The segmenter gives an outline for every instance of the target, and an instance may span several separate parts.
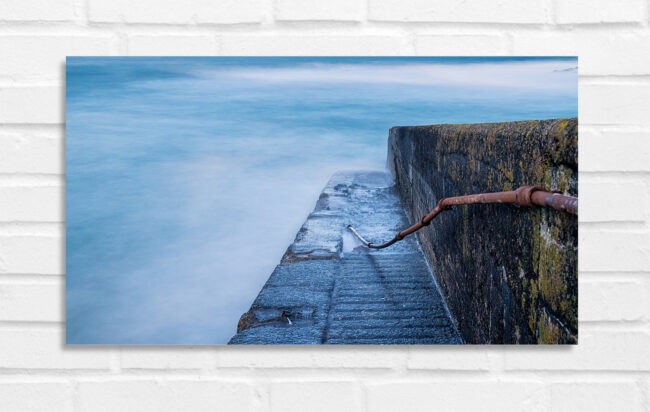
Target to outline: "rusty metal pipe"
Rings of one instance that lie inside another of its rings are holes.
[[[454,197],[442,198],[434,209],[417,223],[406,229],[397,233],[394,238],[389,241],[382,244],[376,245],[366,240],[350,225],[346,227],[365,245],[370,248],[381,249],[390,246],[398,241],[428,225],[437,215],[446,210],[450,210],[452,206],[474,204],[507,203],[517,204],[522,207],[544,207],[566,212],[574,215],[578,215],[578,198],[564,195],[557,192],[548,191],[538,186],[523,186],[515,190],[501,192],[474,194]]]

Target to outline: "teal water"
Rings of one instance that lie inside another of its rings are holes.
[[[577,115],[577,58],[92,58],[74,57],[67,60],[66,125],[67,343],[200,344],[224,343],[234,334],[239,316],[246,311],[310,211],[330,175],[340,169],[384,169],[388,129],[393,126],[444,123],[465,123],[570,117]]]

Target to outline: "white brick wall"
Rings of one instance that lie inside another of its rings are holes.
[[[4,411],[245,410],[283,411],[304,410],[440,410],[633,411],[650,409],[650,104],[650,0],[599,1],[535,0],[337,0],[330,2],[307,0],[144,0],[4,0],[0,2],[0,409]],[[64,347],[64,114],[63,63],[67,55],[228,55],[354,54],[363,55],[503,55],[576,54],[580,55],[580,177],[581,181],[580,252],[580,344],[576,347],[239,347]]]

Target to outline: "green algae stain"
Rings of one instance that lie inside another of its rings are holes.
[[[565,166],[561,165],[558,167],[558,171],[556,181],[556,189],[564,193],[569,191],[570,186],[570,182],[573,175],[573,171]]]
[[[558,245],[542,236],[540,247],[540,253],[538,275],[538,288],[542,296],[549,305],[553,311],[558,312],[563,304],[563,300],[566,293],[566,285],[563,283],[561,273],[563,269],[561,255]]]
[[[537,284],[533,279],[529,279],[529,286],[528,290],[530,299],[528,311],[528,326],[531,331],[536,332],[538,307],[537,308],[538,295]]]
[[[578,227],[567,218],[544,210],[486,206],[464,207],[455,212],[455,218],[448,217],[447,234],[453,241],[451,245],[432,242],[434,268],[443,278],[442,285],[455,285],[444,292],[450,296],[450,308],[465,323],[474,316],[473,322],[481,322],[490,317],[483,317],[489,295],[482,296],[480,289],[494,283],[484,263],[493,260],[495,266],[505,268],[507,287],[514,297],[513,308],[521,322],[511,331],[514,340],[523,342],[556,343],[566,340],[568,331],[577,331],[577,287],[575,277],[575,251],[577,234],[567,232]],[[484,192],[513,190],[522,185],[538,185],[550,190],[557,190],[568,193],[575,187],[577,177],[577,119],[558,119],[546,121],[528,121],[490,124],[429,126],[416,129],[430,137],[433,146],[414,149],[418,155],[431,155],[431,169],[435,168],[440,176],[444,176],[447,185],[437,183],[447,196]],[[435,256],[447,256],[436,260]]]
[[[539,318],[537,324],[537,340],[538,344],[557,344],[562,342],[563,334],[558,325],[553,322],[547,315],[546,311],[542,310],[541,309]]]

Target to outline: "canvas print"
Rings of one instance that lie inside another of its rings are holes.
[[[67,344],[574,344],[578,341],[577,261],[578,168],[577,57],[68,57],[66,65],[66,338]]]

